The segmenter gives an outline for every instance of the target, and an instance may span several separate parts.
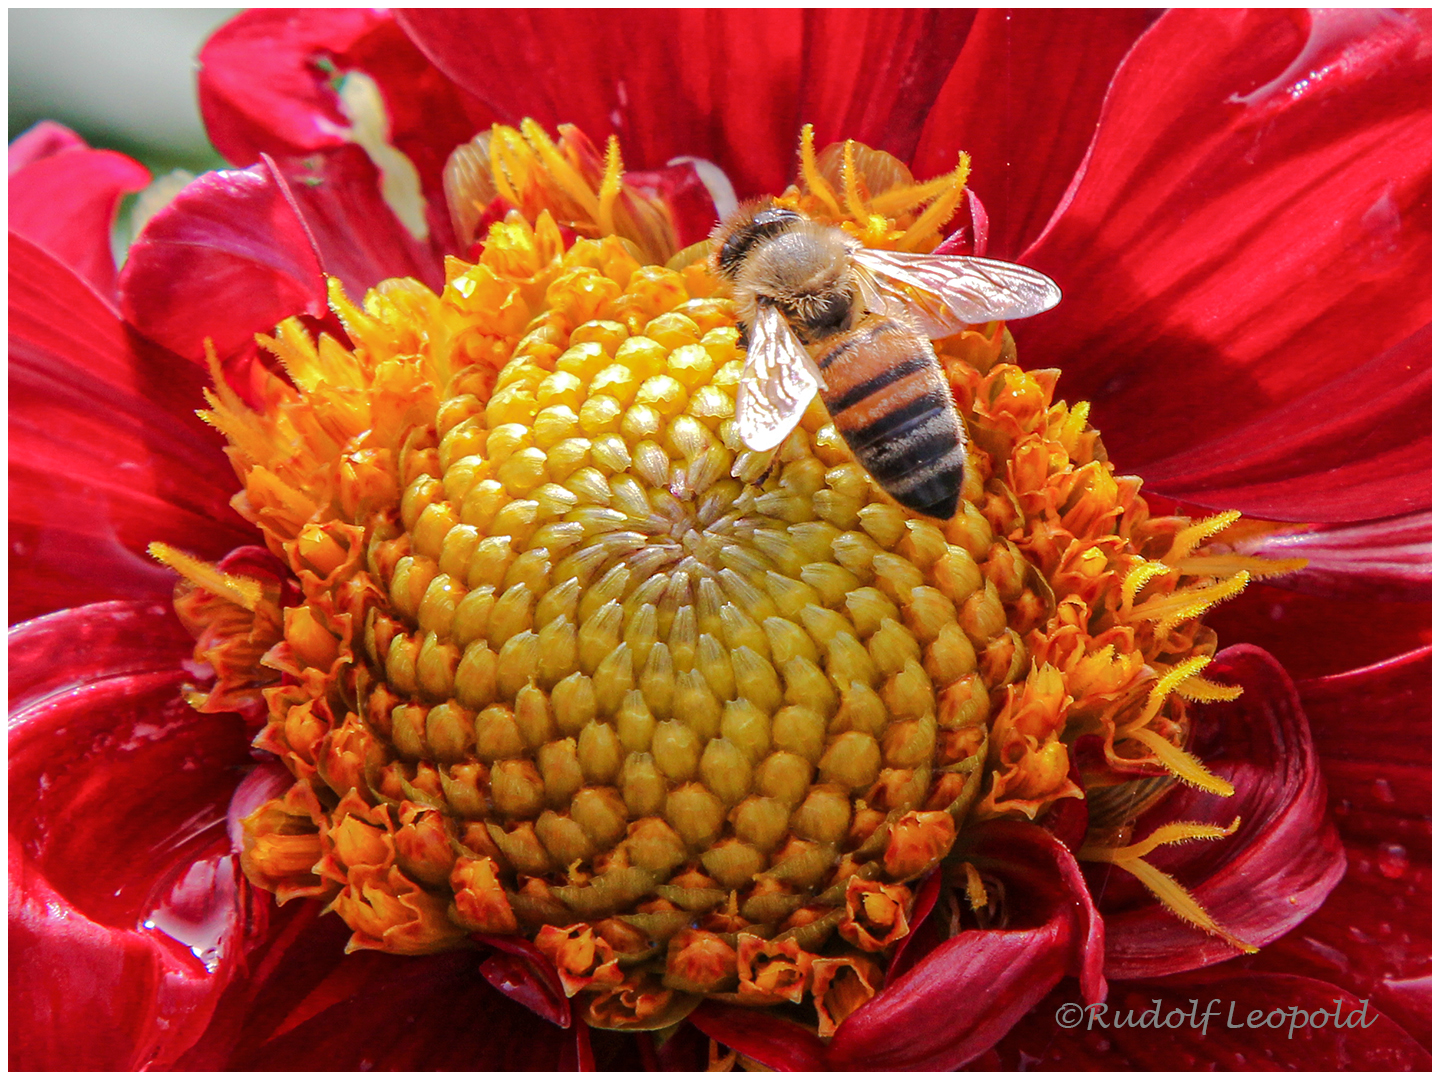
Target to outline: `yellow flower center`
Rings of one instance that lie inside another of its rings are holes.
[[[1163,898],[1168,880],[1140,856],[1189,832],[1132,845],[1126,820],[1106,820],[1104,792],[1167,776],[1225,791],[1184,749],[1189,723],[1184,700],[1234,696],[1199,676],[1215,645],[1196,617],[1263,564],[1195,551],[1230,519],[1150,518],[1134,478],[1116,477],[1081,406],[1052,401],[1058,371],[1021,371],[1003,325],[980,326],[936,344],[972,440],[960,512],[948,523],[919,518],[899,508],[858,465],[818,401],[776,452],[745,451],[732,421],[743,358],[732,309],[694,250],[655,266],[639,240],[663,244],[664,207],[624,188],[614,147],[602,169],[573,132],[557,147],[530,125],[466,147],[467,191],[509,190],[519,211],[492,227],[478,265],[451,260],[440,297],[409,280],[382,283],[358,306],[331,286],[350,347],[287,322],[266,342],[290,378],[267,378],[254,411],[218,379],[207,417],[226,434],[244,489],[235,502],[298,581],[301,600],[156,547],[186,578],[177,603],[217,681],[193,703],[215,711],[262,692],[268,719],[257,741],[293,772],[295,785],[244,820],[246,874],[281,897],[323,896],[354,931],[350,947],[417,953],[463,946],[471,933],[526,935],[549,957],[595,1026],[663,1027],[707,994],[749,1004],[813,1001],[823,1035],[878,988],[882,958],[906,932],[914,881],[941,862],[966,826],[994,816],[1038,818],[1061,799],[1095,799],[1085,855],[1131,868]],[[895,159],[855,146],[815,156],[806,139],[801,186],[782,198],[873,243],[927,250],[959,198],[965,172],[918,186]],[[1072,745],[1097,735],[1103,759],[1075,784]],[[979,875],[962,863],[955,879],[985,906]],[[619,219],[651,223],[643,237],[615,235]],[[551,210],[582,237],[567,246]]]

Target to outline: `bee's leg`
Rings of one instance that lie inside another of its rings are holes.
[[[737,343],[740,348],[748,350],[749,344],[749,327],[747,323],[743,321],[737,321],[736,326],[738,333]]]

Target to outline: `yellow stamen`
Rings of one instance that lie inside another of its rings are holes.
[[[970,160],[968,155],[962,152],[947,189],[935,199],[906,231],[897,243],[898,249],[907,250],[917,241],[935,232],[953,216],[963,194],[970,169]]]
[[[989,904],[989,897],[980,874],[970,862],[962,863],[966,878],[966,891],[967,899],[972,911],[982,911],[987,909]]]
[[[844,183],[846,204],[852,218],[857,222],[866,222],[868,213],[863,203],[859,187],[859,177],[855,161],[855,142],[848,139],[844,145],[842,165],[842,178]]]
[[[1147,728],[1141,728],[1128,733],[1128,737],[1140,742],[1149,749],[1165,768],[1182,781],[1207,792],[1228,797],[1234,795],[1234,788],[1229,782],[1210,773],[1197,759],[1187,752],[1176,747],[1157,733]]]
[[[1108,847],[1101,845],[1084,845],[1076,855],[1083,860],[1122,863],[1135,859],[1143,858],[1157,847],[1199,839],[1219,839],[1232,835],[1238,830],[1241,819],[1237,816],[1228,827],[1192,822],[1173,822],[1159,827],[1141,842],[1121,847]]]
[[[623,167],[618,138],[612,134],[607,142],[606,163],[599,194],[597,218],[601,234],[610,234],[615,232],[614,211],[616,201],[621,191],[621,180],[623,173]]]
[[[263,589],[260,583],[249,578],[224,572],[213,565],[199,560],[164,543],[152,542],[147,549],[151,556],[192,583],[249,611],[255,611],[262,599]]]
[[[1169,550],[1162,560],[1171,566],[1190,555],[1200,543],[1229,527],[1241,518],[1240,511],[1229,510],[1197,522],[1183,529],[1176,534]]]
[[[816,160],[814,145],[814,132],[813,125],[807,124],[802,127],[801,138],[801,176],[807,189],[823,201],[833,217],[838,220],[845,217],[834,192],[819,170]]]
[[[1170,572],[1172,568],[1158,562],[1146,561],[1127,574],[1122,584],[1122,601],[1127,612],[1131,607],[1137,595],[1149,582],[1162,575]]]
[[[521,121],[521,130],[527,141],[538,155],[543,165],[565,193],[577,201],[592,221],[598,221],[600,212],[599,201],[590,187],[564,156],[538,123],[528,118]]]
[[[1309,559],[1298,557],[1276,559],[1230,554],[1187,557],[1175,563],[1175,568],[1188,576],[1221,578],[1243,571],[1249,574],[1252,579],[1270,578],[1303,569],[1309,563]]]
[[[1133,608],[1130,621],[1154,621],[1160,633],[1165,633],[1183,621],[1198,616],[1216,604],[1239,594],[1249,582],[1249,574],[1242,571],[1232,577],[1205,587],[1181,590],[1155,597]]]
[[[1166,908],[1182,920],[1224,940],[1233,947],[1247,954],[1257,953],[1258,948],[1229,933],[1173,878],[1139,858],[1114,862],[1141,881]]]

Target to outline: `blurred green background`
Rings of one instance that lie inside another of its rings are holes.
[[[9,51],[9,136],[11,140],[41,119],[54,119],[72,128],[93,145],[122,151],[140,160],[158,176],[176,167],[198,172],[223,165],[205,136],[195,97],[195,56],[208,35],[240,9],[11,9],[8,13]]]

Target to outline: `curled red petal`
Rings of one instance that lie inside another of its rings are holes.
[[[1330,794],[1331,812],[1347,847],[1347,876],[1315,914],[1256,958],[1257,965],[1326,979],[1370,1000],[1419,1039],[1428,1039],[1430,1028],[1431,914],[1430,823],[1432,800],[1430,750],[1431,652],[1427,647],[1360,670],[1300,683],[1298,689],[1311,722]],[[1356,717],[1364,717],[1364,736],[1357,738]]]
[[[1086,159],[1046,231],[1021,259],[1056,278],[1067,295],[1058,309],[1015,326],[1022,354],[1035,364],[1064,366],[1066,396],[1090,399],[1112,459],[1137,469],[1166,458],[1166,487],[1200,498],[1191,470],[1206,474],[1205,490],[1245,483],[1243,469],[1214,475],[1225,463],[1192,449],[1258,424],[1365,362],[1401,345],[1430,321],[1430,156],[1429,31],[1421,20],[1386,12],[1176,11],[1167,12],[1139,39],[1115,75]],[[1294,409],[1266,430],[1266,441],[1288,438],[1315,417]],[[1290,491],[1328,491],[1323,471],[1294,477]],[[1350,407],[1364,409],[1371,395],[1350,394]]]
[[[1026,1013],[1068,971],[1082,978],[1087,999],[1104,998],[1105,982],[1100,970],[1105,931],[1071,853],[1049,833],[1030,824],[996,820],[963,834],[958,855],[1005,882],[1010,925],[1004,930],[966,930],[937,946],[842,1023],[825,1053],[831,1067],[851,1069],[953,1069],[981,1054]]]
[[[11,622],[59,608],[124,597],[169,600],[175,577],[145,556],[146,544],[158,540],[212,559],[249,538],[229,503],[235,480],[219,449],[224,441],[194,415],[203,404],[201,371],[129,333],[114,309],[71,271],[27,241],[12,235],[10,242],[10,424]]]
[[[957,152],[964,149],[972,158],[971,186],[980,192],[992,220],[990,254],[1013,259],[1039,235],[1062,196],[1093,135],[1103,98],[1117,65],[1154,15],[1139,9],[1113,11],[1020,9],[980,11],[948,78],[935,97],[914,155],[913,172],[922,179],[955,169]]]
[[[1303,569],[1286,575],[1283,580],[1285,588],[1317,595],[1355,600],[1425,602],[1430,594],[1432,557],[1432,512],[1428,509],[1396,517],[1329,526],[1304,526],[1265,535],[1238,547],[1243,553],[1275,558],[1303,557],[1309,562]]]
[[[1227,968],[1160,980],[1116,984],[1105,1003],[1083,1011],[1074,984],[1066,980],[974,1066],[986,1070],[1182,1071],[1371,1070],[1429,1069],[1430,1057],[1423,1047],[1375,1005],[1329,983],[1309,978]]]
[[[206,950],[189,940],[182,927],[178,939],[156,928],[112,926],[87,917],[54,889],[12,835],[9,860],[10,1068],[24,1070],[131,1070],[169,1067],[197,1039],[235,969],[234,866],[228,855],[194,865],[201,874],[209,875],[207,895],[192,909],[206,919],[221,919],[226,927]],[[177,886],[199,885],[198,878]]]
[[[256,332],[270,332],[283,318],[304,313],[319,318],[326,313],[325,283],[315,245],[285,187],[264,164],[249,169],[209,173],[192,182],[149,222],[132,247],[120,276],[121,311],[142,335],[186,358],[202,361],[207,338],[223,358],[251,343]]]
[[[494,950],[493,954],[480,964],[480,974],[497,990],[558,1027],[567,1028],[572,1025],[572,1009],[553,963],[529,941],[519,936],[475,935],[476,940]]]
[[[150,171],[132,159],[115,151],[89,149],[76,138],[77,145],[68,145],[65,136],[76,137],[62,128],[60,132],[42,131],[21,138],[19,152],[11,149],[9,190],[9,228],[54,256],[108,298],[115,293],[116,267],[110,244],[111,229],[119,202],[125,194],[141,190],[150,181]]]
[[[343,9],[279,10],[262,9],[242,12],[216,32],[201,51],[198,81],[201,107],[209,135],[221,153],[235,165],[250,165],[266,153],[279,159],[350,146],[350,121],[341,107],[337,86],[348,73],[360,71],[376,81],[384,103],[391,143],[415,164],[426,199],[429,224],[443,246],[454,248],[443,194],[442,169],[452,151],[490,123],[490,114],[470,101],[413,46],[388,11]]]
[[[43,120],[27,130],[10,143],[8,153],[8,173],[13,176],[16,171],[32,163],[71,149],[87,149],[88,145],[80,136],[65,126],[54,121]]]
[[[198,89],[200,105],[210,139],[230,163],[243,166],[257,162],[262,154],[295,155],[346,145],[349,123],[335,89],[335,76],[348,53],[368,37],[393,26],[393,17],[387,11],[371,9],[320,9],[298,10],[257,9],[241,13],[213,33],[199,53]],[[400,35],[394,33],[390,44],[414,51]]]
[[[1158,847],[1145,860],[1178,880],[1220,925],[1240,939],[1260,947],[1278,938],[1318,908],[1345,872],[1345,858],[1338,835],[1326,814],[1325,787],[1301,703],[1286,673],[1263,650],[1241,644],[1222,651],[1205,673],[1219,682],[1245,688],[1238,700],[1197,706],[1192,750],[1213,773],[1230,781],[1237,793],[1229,798],[1179,786],[1135,823],[1134,835],[1140,839],[1172,820],[1227,825],[1238,816],[1239,830],[1224,839]],[[1113,979],[1161,976],[1206,966],[1238,954],[1238,950],[1219,938],[1181,921],[1124,873],[1093,863],[1091,877],[1106,926],[1106,975]]]
[[[706,1000],[688,1015],[687,1022],[711,1039],[776,1071],[815,1071],[826,1068],[825,1047],[812,1030],[770,1012]]]
[[[139,605],[103,604],[61,613],[14,628],[10,637],[11,655],[23,693],[12,703],[9,733],[9,777],[13,800],[10,831],[51,886],[88,917],[114,926],[133,927],[147,919],[171,877],[219,844],[228,853],[225,824],[227,803],[249,755],[245,731],[233,715],[199,715],[178,696],[187,675],[180,665],[187,653],[169,630],[152,624],[174,620],[170,613]],[[149,657],[126,633],[152,645]]]
[[[9,731],[10,835],[11,1017],[25,1036],[12,1043],[12,1065],[30,1068],[137,1068],[170,1065],[197,1038],[238,963],[245,929],[238,872],[225,829],[225,804],[249,750],[237,717],[196,714],[176,696],[188,648],[171,613],[156,606],[115,603],[64,612],[17,627],[11,633],[12,704]]]

